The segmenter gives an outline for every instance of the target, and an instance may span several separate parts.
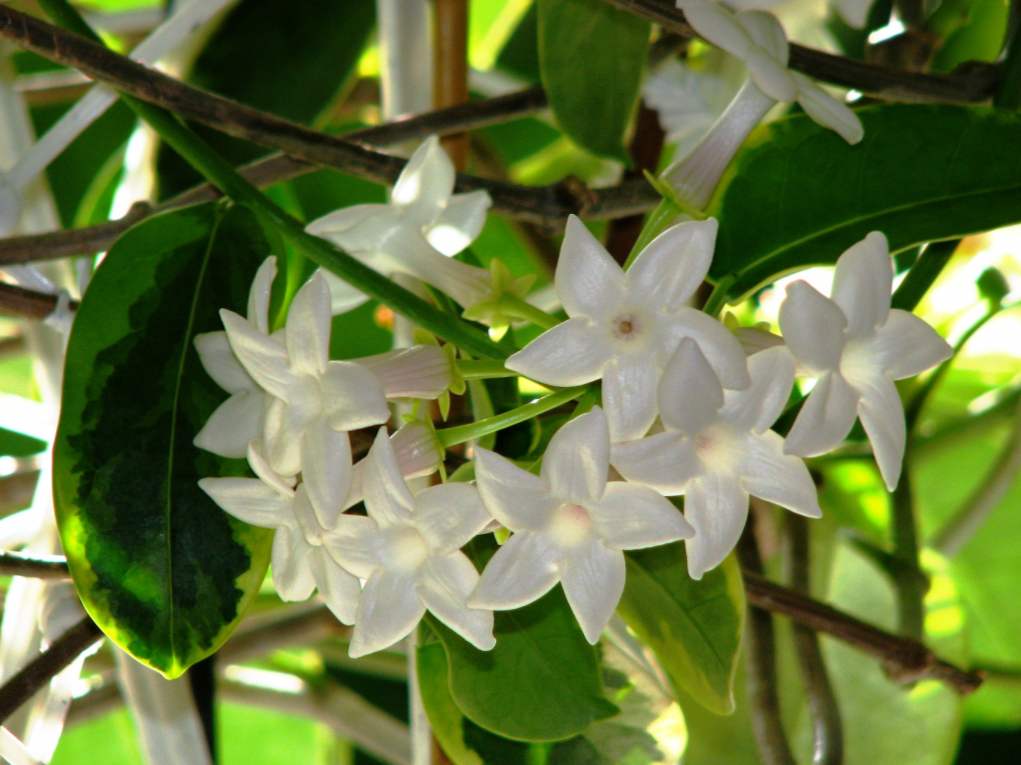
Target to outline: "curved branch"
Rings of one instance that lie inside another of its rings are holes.
[[[926,101],[964,103],[985,101],[993,95],[999,78],[998,68],[993,65],[974,66],[946,75],[902,71],[823,52],[791,42],[789,62],[790,67],[814,78],[889,100]],[[698,36],[671,0],[604,0],[618,8],[653,21],[666,30],[690,37]]]
[[[58,297],[52,294],[39,292],[11,284],[0,282],[0,314],[24,318],[41,320],[46,318],[54,312],[58,305]],[[69,306],[73,311],[78,305],[77,301],[70,301]]]
[[[16,576],[45,579],[66,580],[70,578],[66,560],[60,556],[31,557],[11,552],[1,552],[0,557],[0,574],[7,576]]]

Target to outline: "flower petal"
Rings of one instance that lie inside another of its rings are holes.
[[[245,456],[250,468],[263,483],[272,488],[279,494],[290,499],[294,497],[294,489],[296,481],[295,477],[286,477],[279,474],[274,470],[260,448],[260,444],[255,440],[248,444]]]
[[[368,455],[363,476],[364,501],[368,515],[382,527],[405,524],[410,523],[415,505],[415,501],[401,473],[385,428],[380,428]]]
[[[665,495],[676,495],[683,492],[689,480],[701,472],[701,464],[689,440],[676,432],[661,432],[638,440],[613,445],[611,461],[614,468],[628,481],[648,486]]]
[[[953,352],[947,342],[927,323],[911,313],[898,309],[892,309],[886,322],[878,330],[873,341],[873,347],[881,372],[895,380],[910,377],[937,365],[949,358]]]
[[[492,520],[484,505],[477,488],[463,483],[448,483],[426,488],[415,497],[414,523],[434,552],[447,554],[457,550],[482,531]]]
[[[606,418],[601,408],[595,406],[592,410],[564,424],[551,439],[544,456],[540,475],[550,488],[552,495],[558,499],[582,503],[600,498],[604,491],[608,475],[610,443]]]
[[[750,382],[745,353],[738,338],[719,321],[701,311],[688,307],[684,307],[678,311],[666,328],[665,334],[668,339],[667,360],[682,339],[689,338],[696,342],[718,378],[723,387],[731,389],[745,389]]]
[[[252,525],[267,528],[274,528],[287,524],[291,519],[289,511],[290,499],[281,495],[258,479],[244,478],[225,478],[207,477],[199,480],[198,485],[219,507],[234,517]]]
[[[747,493],[733,477],[716,474],[707,474],[692,481],[685,495],[685,515],[695,530],[694,536],[686,541],[689,574],[692,579],[699,580],[703,574],[718,565],[734,548],[743,530],[747,518],[749,498]]]
[[[561,563],[561,582],[569,604],[588,642],[596,644],[609,621],[623,593],[625,581],[625,560],[622,551],[609,549],[596,538],[572,550],[570,554]]]
[[[550,590],[560,578],[557,566],[561,552],[544,533],[517,532],[497,550],[488,563],[473,594],[468,598],[468,605],[473,608],[502,610],[518,608],[536,600]]]
[[[358,252],[367,248],[372,249],[384,238],[399,216],[389,205],[375,203],[354,205],[336,210],[309,223],[305,229],[307,233],[331,240],[343,249]]]
[[[719,416],[744,430],[760,432],[767,429],[775,422],[788,402],[794,379],[794,361],[786,347],[780,346],[758,352],[748,359],[751,386],[741,391],[725,391],[725,401]]]
[[[467,608],[466,601],[479,581],[479,574],[466,556],[458,551],[448,555],[429,558],[420,571],[416,587],[419,596],[429,611],[462,637],[481,650],[491,650],[495,645],[493,630],[494,619],[492,611]]]
[[[405,211],[413,214],[415,222],[422,227],[436,219],[452,194],[455,182],[455,167],[441,145],[438,137],[434,135],[426,139],[414,152],[395,183],[391,193],[391,202],[399,206],[412,209]]]
[[[680,343],[665,369],[658,388],[658,399],[660,415],[665,424],[690,436],[694,436],[715,420],[724,401],[724,393],[719,381],[701,350],[694,340],[685,337]]]
[[[814,371],[821,372],[837,368],[845,344],[844,331],[848,321],[844,311],[834,301],[827,298],[806,282],[797,281],[787,286],[786,295],[779,312],[779,322],[784,339],[794,356]]]
[[[435,399],[445,392],[453,380],[452,359],[437,345],[418,345],[411,347],[357,359],[357,363],[373,372],[378,379],[387,398],[408,398]]]
[[[355,362],[341,361],[330,361],[321,379],[323,410],[330,427],[337,430],[352,430],[385,423],[390,415],[380,381],[371,371]]]
[[[349,656],[356,658],[387,648],[409,634],[418,623],[425,612],[425,607],[416,591],[414,578],[408,574],[379,570],[372,574],[366,582],[360,596],[354,628],[349,648]]]
[[[648,487],[620,482],[610,482],[602,499],[586,505],[598,534],[606,546],[612,549],[623,550],[637,549],[660,545],[692,536],[693,530],[678,509],[658,492]]]
[[[225,401],[212,413],[204,426],[195,437],[193,442],[195,446],[223,457],[232,458],[241,458],[245,456],[248,443],[262,436],[264,414],[267,402],[266,394],[259,390],[237,392]]]
[[[345,505],[352,481],[352,457],[348,433],[336,431],[326,426],[325,422],[317,421],[307,428],[302,439],[301,449],[302,479],[319,524],[327,528],[332,527]]]
[[[837,371],[822,376],[804,403],[787,437],[784,448],[786,453],[802,456],[814,456],[831,450],[840,444],[850,431],[857,416],[859,395]]]
[[[597,318],[610,315],[619,305],[624,293],[625,276],[620,267],[577,217],[571,214],[568,219],[565,235],[561,248],[555,274],[555,287],[564,309],[570,317],[584,317]]]
[[[886,322],[889,315],[893,275],[893,266],[885,236],[879,232],[872,232],[861,241],[853,245],[841,255],[836,264],[832,292],[833,299],[841,308],[848,321],[848,335],[852,337],[868,336],[877,328]]]
[[[821,517],[816,487],[807,468],[801,459],[784,454],[784,441],[776,432],[768,431],[760,434],[749,434],[746,441],[746,450],[741,469],[741,483],[746,491],[750,494],[805,516],[816,518]]]
[[[643,249],[625,276],[630,298],[641,305],[652,306],[665,313],[671,314],[684,307],[705,278],[712,260],[718,226],[717,220],[711,218],[704,221],[687,221],[672,226],[658,236]]]
[[[353,286],[331,272],[320,269],[316,272],[321,274],[326,281],[330,292],[330,310],[333,315],[339,315],[352,310],[368,301],[369,297]]]
[[[889,491],[893,491],[898,484],[901,471],[906,439],[906,427],[902,403],[895,385],[888,377],[877,375],[861,393],[861,399],[858,405],[858,413],[870,442],[880,472]]]
[[[211,378],[223,389],[232,394],[254,389],[258,386],[238,360],[230,346],[226,332],[210,332],[195,335],[194,344],[204,369]]]
[[[287,350],[291,368],[295,371],[318,377],[325,369],[328,361],[331,323],[330,292],[324,277],[318,272],[298,290],[289,309],[285,332]]]
[[[272,548],[272,575],[274,587],[283,601],[302,601],[309,598],[316,586],[312,571],[306,554],[308,549],[299,531],[280,526],[275,533]]]
[[[659,381],[660,371],[652,355],[635,353],[618,356],[608,364],[603,375],[602,398],[612,442],[632,440],[643,436],[655,420],[657,413],[657,385]]]
[[[477,485],[486,510],[503,525],[515,532],[536,531],[546,528],[558,501],[551,497],[546,483],[537,476],[518,467],[497,453],[478,447],[475,451],[475,471]]]
[[[263,262],[257,271],[250,288],[247,309],[247,319],[262,333],[269,334],[269,322],[268,315],[273,283],[277,272],[275,256],[269,256]]]
[[[272,399],[266,409],[264,433],[265,450],[272,469],[282,476],[294,476],[301,470],[301,439],[306,423],[306,413],[300,408],[291,406],[279,399]]]
[[[743,60],[746,56],[751,42],[749,35],[733,14],[723,9],[714,2],[703,0],[677,0],[676,6],[684,12],[685,18],[699,36],[727,52]]]
[[[321,596],[330,610],[338,620],[347,625],[354,624],[361,587],[357,578],[345,570],[322,548],[314,548],[309,555],[309,563],[316,586]]]
[[[546,331],[522,349],[509,357],[506,362],[507,368],[532,379],[551,385],[568,386],[584,384],[599,378],[613,354],[608,339],[590,319],[580,317],[567,320]]]
[[[483,190],[453,195],[425,234],[432,247],[448,257],[455,255],[465,249],[480,233],[485,223],[487,212],[492,203],[488,192]]]
[[[807,115],[818,124],[836,132],[849,144],[854,145],[860,142],[864,136],[864,128],[856,113],[844,103],[831,95],[809,78],[799,73],[791,73],[797,86],[797,100]]]
[[[220,313],[231,348],[243,367],[258,385],[278,398],[286,399],[291,385],[294,381],[294,376],[290,369],[287,351],[282,344],[268,336],[255,330],[247,321],[235,313],[226,309],[221,309]]]
[[[343,514],[337,520],[335,526],[324,535],[324,546],[333,559],[342,567],[360,579],[366,579],[378,568],[382,565],[381,556],[381,536],[379,526],[374,520],[366,516]]]

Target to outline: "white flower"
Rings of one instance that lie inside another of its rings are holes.
[[[659,387],[659,407],[665,431],[632,442],[614,445],[611,463],[627,479],[648,485],[667,495],[685,494],[685,516],[695,530],[694,537],[686,541],[689,575],[695,580],[720,563],[735,545],[745,524],[750,494],[809,517],[821,516],[815,487],[803,460],[784,454],[782,437],[768,429],[779,415],[787,401],[793,382],[793,360],[784,348],[774,348],[757,353],[748,359],[752,385],[743,391],[725,391],[696,343],[686,340],[681,343],[665,371]]]
[[[346,571],[330,556],[324,541],[328,529],[334,526],[350,491],[352,470],[350,448],[347,433],[339,433],[321,425],[306,430],[300,440],[301,459],[304,467],[301,484],[294,488],[294,480],[277,474],[254,448],[249,449],[249,463],[258,478],[202,478],[198,485],[225,511],[244,522],[257,526],[276,529],[272,550],[272,569],[274,586],[282,599],[288,601],[304,601],[317,588],[335,617],[347,624],[353,624],[359,589],[358,579]]]
[[[491,521],[474,486],[452,483],[429,487],[413,496],[402,476],[390,441],[381,428],[367,458],[363,480],[367,516],[342,516],[326,542],[336,560],[365,582],[359,599],[349,654],[356,658],[388,647],[410,633],[427,610],[480,650],[490,650],[495,644],[492,612],[468,608],[465,601],[479,579],[476,569],[460,548]]]
[[[194,343],[204,368],[211,378],[231,396],[216,409],[193,441],[196,446],[224,457],[241,458],[246,455],[248,444],[262,437],[265,411],[271,399],[238,361],[231,348],[226,333],[219,331],[196,335]],[[275,257],[269,257],[262,263],[253,280],[249,294],[247,313],[247,321],[255,332],[269,334],[268,315],[271,287],[276,274]]]
[[[613,441],[633,439],[645,433],[656,417],[656,388],[662,368],[681,338],[690,337],[699,343],[726,387],[740,388],[749,384],[745,356],[736,338],[713,318],[686,304],[706,276],[712,257],[717,225],[715,220],[675,224],[651,242],[625,273],[575,215],[570,217],[556,269],[554,286],[570,319],[548,330],[506,361],[507,368],[543,383],[560,386],[579,385],[603,378],[602,397]]]
[[[305,230],[327,239],[384,275],[408,274],[427,283],[452,297],[464,307],[469,307],[489,294],[490,280],[488,271],[449,258],[463,250],[481,231],[491,199],[485,190],[453,195],[456,177],[455,168],[435,136],[431,136],[415,151],[393,187],[389,204],[362,204],[335,211],[310,223]],[[368,298],[332,274],[327,273],[335,312],[346,311],[364,302]]]
[[[909,312],[890,308],[893,270],[885,236],[874,231],[841,255],[837,262],[831,298],[826,297],[802,280],[789,285],[778,319],[787,346],[807,372],[818,379],[787,437],[787,452],[810,457],[831,450],[844,439],[859,416],[869,438],[883,479],[892,492],[900,477],[906,434],[903,407],[893,381],[917,374],[949,358],[952,349],[929,325]]]
[[[625,580],[625,559],[622,551],[660,545],[691,536],[692,529],[671,502],[648,487],[607,480],[610,445],[606,417],[598,407],[563,426],[552,439],[543,459],[541,476],[535,476],[493,452],[477,448],[476,471],[478,487],[488,511],[514,533],[489,562],[468,605],[496,609],[513,609],[535,601],[560,581],[568,601],[588,641],[595,644],[621,598]]]
[[[328,288],[322,276],[317,274],[298,291],[290,308],[283,336],[284,342],[267,335],[233,312],[226,310],[220,312],[232,350],[255,382],[274,397],[266,411],[264,437],[270,463],[275,471],[283,475],[295,475],[301,467],[299,447],[305,429],[322,419],[335,431],[346,431],[386,422],[389,413],[381,382],[372,371],[353,362],[328,360],[331,323]]]
[[[697,147],[676,161],[662,173],[662,177],[673,186],[682,200],[698,209],[704,209],[730,161],[751,132],[777,102],[797,101],[808,115],[819,124],[835,131],[851,144],[857,144],[863,137],[863,127],[853,111],[805,76],[787,69],[789,47],[783,28],[774,16],[764,11],[744,11],[734,14],[710,0],[677,0],[677,5],[699,35],[743,61],[748,67],[749,79]]]

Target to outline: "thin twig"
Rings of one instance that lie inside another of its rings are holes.
[[[840,765],[843,761],[843,729],[838,703],[827,672],[817,633],[804,625],[794,624],[792,628],[797,660],[808,701],[808,707],[813,721],[813,765]],[[811,563],[809,525],[809,520],[789,512],[786,516],[787,533],[790,544],[788,557],[791,588],[806,595],[810,594],[811,584]]]
[[[777,676],[774,626],[772,614],[767,611],[748,608],[745,642],[747,653],[747,685],[752,714],[751,723],[758,750],[764,765],[796,765],[783,725],[778,694],[779,683]],[[738,558],[746,572],[750,571],[759,576],[762,572],[762,560],[754,534],[753,524],[749,522],[737,548]]]
[[[39,655],[6,681],[0,689],[0,724],[4,723],[15,711],[91,645],[101,638],[102,634],[90,617],[85,616],[51,644],[47,650]]]
[[[371,150],[363,146],[301,125],[190,86],[85,39],[0,4],[0,35],[25,49],[81,71],[129,95],[232,136],[284,152],[290,157],[317,165],[333,167],[382,184],[392,184],[403,168],[406,160]],[[486,190],[492,199],[494,211],[551,227],[562,227],[569,213],[595,219],[635,214],[649,209],[660,197],[644,180],[626,182],[608,189],[595,190],[576,184],[557,184],[541,187],[528,187],[459,173],[456,186],[461,191]]]
[[[758,608],[781,614],[818,632],[830,635],[882,661],[889,676],[896,681],[907,683],[927,679],[941,680],[963,695],[978,689],[984,679],[980,673],[962,669],[939,658],[921,642],[892,634],[837,609],[770,581],[752,572],[743,572],[747,598],[750,604]]]
[[[998,79],[998,69],[994,66],[971,66],[961,71],[945,75],[903,71],[835,55],[793,43],[790,46],[789,66],[816,79],[860,91],[879,98],[909,101],[928,101],[962,103],[985,101],[993,95]],[[697,36],[675,5],[673,0],[604,0],[615,6],[655,22],[665,29],[688,37]]]
[[[12,552],[0,552],[0,575],[26,577],[44,579],[66,580],[70,578],[66,561],[62,556],[32,557]]]
[[[11,316],[41,320],[46,318],[56,310],[58,303],[57,295],[39,292],[15,285],[0,282],[0,314]],[[69,306],[73,311],[78,305],[77,301],[70,301]]]

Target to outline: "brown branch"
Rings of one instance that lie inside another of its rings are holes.
[[[6,681],[0,689],[0,724],[4,723],[23,704],[90,646],[102,637],[100,630],[89,617],[85,616],[51,644],[47,650],[39,655]]]
[[[433,106],[440,108],[468,102],[468,0],[433,0]],[[467,134],[454,134],[443,139],[443,145],[457,169],[461,171],[467,167],[469,144]]]
[[[39,292],[11,284],[0,282],[0,314],[22,318],[27,318],[41,320],[49,316],[58,307],[58,297],[52,294]],[[70,301],[69,308],[76,309],[78,305],[77,301]]]
[[[903,71],[835,55],[793,43],[790,46],[789,66],[814,78],[889,100],[952,102],[957,103],[981,102],[991,98],[996,88],[999,72],[995,65],[972,65],[950,74],[931,74]],[[666,30],[689,37],[697,36],[672,0],[604,0],[614,6],[657,23]]]
[[[65,558],[57,556],[37,556],[33,557],[11,552],[0,552],[0,575],[25,577],[45,579],[66,580],[70,578]]]
[[[770,581],[760,575],[745,571],[744,578],[746,593],[749,603],[757,608],[781,614],[818,632],[830,635],[858,649],[883,661],[886,671],[895,681],[907,683],[925,679],[941,680],[963,695],[978,689],[984,679],[980,673],[962,669],[939,658],[921,642],[892,634],[837,609]]]
[[[403,168],[405,160],[368,149],[363,145],[316,131],[276,116],[190,86],[85,39],[0,4],[0,35],[25,49],[64,65],[73,67],[132,96],[235,137],[278,150],[300,161],[336,168],[383,184],[392,184]],[[660,197],[643,179],[600,191],[563,184],[541,187],[529,187],[459,174],[456,187],[461,191],[486,190],[492,199],[494,211],[551,227],[561,228],[571,212],[590,218],[610,218],[648,210]]]

